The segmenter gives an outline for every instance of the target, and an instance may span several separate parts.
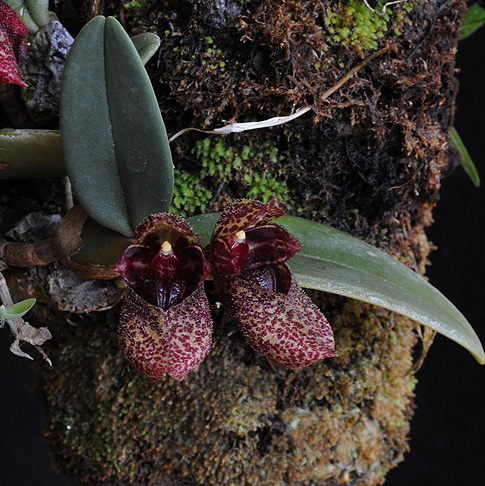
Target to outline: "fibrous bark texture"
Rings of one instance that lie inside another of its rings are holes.
[[[170,133],[186,127],[213,128],[227,120],[241,122],[288,114],[297,107],[311,106],[312,112],[286,126],[218,138],[198,133],[185,134],[172,143],[177,180],[173,211],[189,214],[221,208],[224,203],[239,197],[269,198],[274,191],[287,200],[289,212],[333,225],[378,246],[423,273],[429,248],[424,232],[438,197],[440,174],[447,164],[447,142],[453,116],[455,91],[454,62],[460,18],[465,7],[461,0],[413,1],[387,8],[384,18],[372,13],[360,1],[208,0],[148,2],[124,11],[132,31],[153,31],[162,37],[160,54],[147,65]],[[37,317],[55,336],[46,351],[54,363],[52,370],[37,365],[38,383],[46,409],[49,442],[55,464],[68,478],[91,484],[286,486],[381,485],[388,470],[398,464],[407,448],[414,384],[412,351],[417,339],[414,323],[386,311],[339,297],[315,293],[311,296],[321,306],[333,328],[338,356],[297,371],[274,368],[246,345],[241,333],[212,297],[214,328],[213,347],[207,359],[181,383],[167,378],[154,386],[129,366],[119,350],[115,328],[119,309],[86,315],[55,312],[45,306],[37,306]],[[365,58],[383,47],[388,49],[357,72],[329,98],[321,96]]]

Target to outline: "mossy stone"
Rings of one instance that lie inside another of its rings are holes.
[[[411,322],[381,309],[346,299],[322,294],[317,297],[334,328],[339,357],[296,371],[273,368],[245,343],[241,333],[223,311],[216,311],[214,343],[209,357],[181,383],[168,377],[155,385],[129,366],[118,348],[116,326],[116,311],[75,318],[74,326],[67,325],[62,314],[48,324],[54,336],[53,343],[46,349],[55,364],[53,368],[39,366],[37,375],[47,414],[47,437],[55,464],[68,478],[90,484],[138,484],[155,485],[168,484],[273,486],[334,484],[335,479],[349,477],[348,484],[374,485],[381,484],[388,469],[396,465],[406,450],[415,381],[411,351],[417,339]]]

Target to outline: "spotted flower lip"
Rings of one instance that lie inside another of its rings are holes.
[[[120,346],[126,357],[137,370],[145,375],[152,382],[156,382],[168,375],[181,382],[207,355],[211,347],[212,324],[208,300],[204,292],[203,287],[199,287],[181,303],[171,307],[166,311],[149,304],[129,288],[123,301],[120,315],[119,330]]]
[[[223,277],[215,277],[216,287],[225,293],[228,310],[242,331],[247,342],[258,352],[264,356],[273,364],[290,369],[298,369],[330,357],[336,357],[334,339],[332,330],[324,316],[292,276],[288,292],[284,294],[265,289],[253,281],[233,276]]]
[[[149,216],[139,226],[133,242],[126,249],[116,268],[129,287],[123,299],[119,325],[120,345],[128,360],[152,382],[159,381],[167,374],[178,380],[183,380],[189,372],[205,358],[211,347],[212,324],[209,304],[202,285],[210,269],[200,245],[200,239],[182,218],[168,213],[163,213]]]
[[[279,366],[292,369],[304,367],[328,357],[336,357],[333,332],[325,317],[300,287],[285,262],[301,249],[299,242],[283,228],[269,221],[286,214],[273,198],[268,204],[249,200],[241,200],[227,207],[218,220],[211,241],[209,252],[209,260],[212,266],[215,287],[221,300],[242,331],[248,343],[272,363]]]

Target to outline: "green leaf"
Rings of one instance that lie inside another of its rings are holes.
[[[66,175],[60,139],[60,132],[52,130],[30,129],[2,129],[0,132],[0,162],[7,165],[0,169],[0,179],[32,178],[41,177],[56,177]]]
[[[478,187],[480,186],[480,178],[476,168],[470,156],[468,151],[456,129],[453,127],[450,134],[450,144],[461,153],[462,159],[462,166],[465,171],[472,181],[475,186]]]
[[[36,301],[35,297],[18,302],[12,305],[13,306],[6,307],[2,305],[0,307],[0,320],[11,320],[19,318],[26,314],[34,305]]]
[[[45,25],[50,21],[48,8],[49,6],[49,0],[4,0],[4,2],[12,8],[27,28],[30,34],[34,35],[39,29],[41,27]]]
[[[25,4],[31,16],[35,23],[41,27],[45,25],[50,22],[49,13],[49,0],[25,0]]]
[[[145,65],[154,54],[155,54],[159,47],[161,42],[159,37],[155,34],[151,33],[141,33],[131,38],[132,41],[140,57],[143,64]]]
[[[67,175],[62,150],[60,132],[56,130],[32,129],[16,129],[6,128],[0,130],[0,162],[8,165],[0,170],[0,179],[59,177]],[[156,34],[144,33],[131,38],[144,65],[157,50],[160,44],[160,39]]]
[[[485,10],[477,4],[475,2],[465,14],[460,27],[460,41],[468,37],[485,24]]]
[[[202,237],[201,244],[202,247],[206,247],[210,242],[211,237],[216,223],[219,217],[220,213],[216,212],[213,212],[187,218],[187,220],[192,227],[194,233]]]
[[[148,76],[133,43],[118,22],[113,18],[96,17],[83,28],[71,47],[64,70],[60,105],[62,147],[67,170],[77,197],[84,209],[96,222],[128,237],[133,235],[137,225],[150,214],[169,210],[173,192],[173,168],[168,140],[156,98]]]
[[[356,238],[322,224],[295,217],[288,216],[278,219],[277,223],[283,226],[298,239],[303,249],[288,262],[296,278],[303,287],[320,290],[349,297],[376,305],[404,315],[440,333],[465,347],[481,364],[485,364],[485,354],[479,339],[469,323],[450,301],[418,274],[385,253]],[[203,237],[203,245],[208,244],[218,215],[213,213],[187,219],[196,233]]]

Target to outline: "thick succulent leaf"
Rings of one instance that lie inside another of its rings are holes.
[[[62,143],[66,167],[77,197],[84,209],[95,221],[128,237],[133,235],[136,227],[144,218],[153,213],[168,211],[173,193],[173,168],[168,140],[155,95],[149,79],[134,45],[119,23],[113,18],[96,17],[83,28],[72,46],[64,70],[60,106]]]
[[[480,178],[477,170],[475,164],[474,164],[468,151],[456,129],[453,127],[450,134],[450,144],[461,153],[462,159],[462,164],[463,168],[472,181],[475,186],[478,187],[480,186]]]
[[[485,354],[479,339],[469,323],[450,301],[418,274],[385,253],[356,238],[322,224],[295,217],[284,217],[277,220],[289,233],[297,238],[303,249],[287,262],[301,286],[346,296],[371,303],[399,313],[435,330],[465,347],[481,364],[485,364]],[[202,244],[207,244],[218,216],[213,213],[187,219],[195,231],[203,237]]]
[[[35,23],[41,27],[45,25],[49,22],[49,0],[25,0],[25,4],[31,16]]]
[[[0,179],[30,178],[41,177],[56,177],[66,175],[60,139],[60,132],[52,130],[30,129],[2,129],[0,132],[0,161],[5,165],[0,168]]]
[[[468,37],[485,24],[485,10],[476,3],[475,2],[465,14],[462,22],[460,28],[460,41]]]
[[[17,129],[5,128],[0,130],[0,162],[7,165],[0,168],[0,179],[32,178],[43,177],[58,177],[67,175],[62,150],[60,132],[56,130],[32,129]],[[160,39],[156,34],[144,33],[131,38],[144,65],[153,56],[160,44]]]
[[[19,318],[26,314],[34,305],[36,301],[35,297],[18,302],[8,307],[0,305],[0,320],[10,320]]]
[[[131,38],[132,41],[140,57],[143,64],[145,65],[156,52],[160,45],[160,38],[155,34],[147,32],[139,34]]]

